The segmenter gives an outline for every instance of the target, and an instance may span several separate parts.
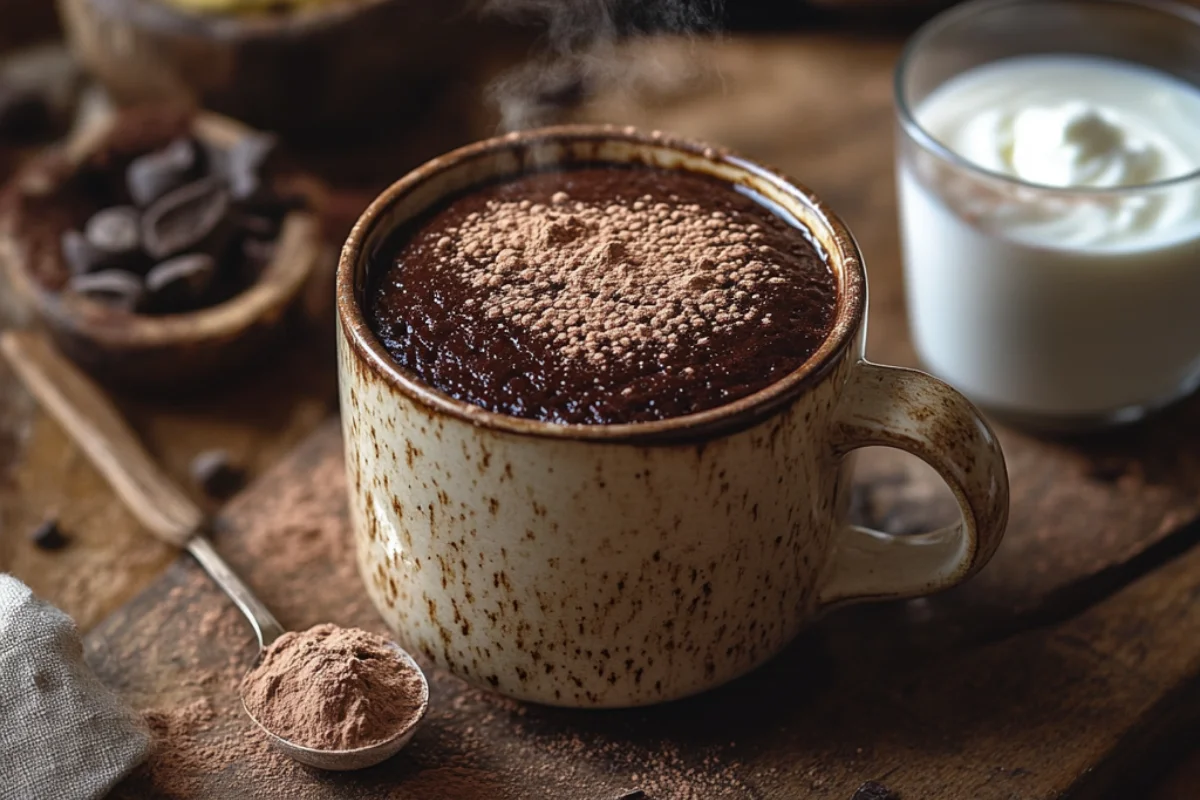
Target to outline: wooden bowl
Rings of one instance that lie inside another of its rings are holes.
[[[425,81],[463,56],[455,32],[465,27],[469,17],[462,13],[464,0],[341,0],[277,14],[232,15],[191,13],[154,0],[57,0],[70,47],[121,104],[183,98],[259,127],[298,136],[363,127],[412,110],[407,100],[417,96]]]
[[[44,323],[62,351],[106,382],[156,389],[184,388],[215,381],[220,375],[247,364],[283,339],[289,319],[321,257],[321,233],[317,216],[305,210],[286,214],[273,258],[253,285],[223,303],[190,312],[152,316],[116,309],[61,289],[68,273],[58,244],[61,234],[70,224],[70,209],[56,209],[55,200],[76,169],[107,147],[117,128],[117,118],[110,117],[76,135],[68,143],[32,161],[12,181],[0,206],[0,267],[21,304]],[[180,116],[182,131],[189,129],[198,139],[225,146],[250,130],[233,120],[204,112]]]

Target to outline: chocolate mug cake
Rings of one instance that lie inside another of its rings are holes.
[[[1003,455],[985,420],[960,394],[925,373],[873,364],[865,360],[866,273],[854,238],[823,202],[782,175],[714,147],[624,128],[568,127],[529,131],[474,144],[425,163],[383,193],[358,221],[342,252],[338,275],[340,393],[351,517],[360,572],[370,596],[403,647],[479,686],[528,701],[583,708],[637,706],[677,699],[728,682],[781,650],[805,624],[841,603],[925,595],[965,580],[990,559],[1005,529],[1008,495]],[[927,459],[951,486],[963,518],[932,536],[894,537],[848,524],[852,451],[882,443]]]
[[[755,393],[800,367],[828,336],[836,303],[834,276],[812,237],[796,220],[768,208],[746,191],[701,175],[644,167],[588,167],[524,175],[465,193],[401,230],[373,270],[378,276],[370,301],[372,327],[396,362],[446,394],[498,413],[558,423],[610,424],[665,419],[710,409]]]

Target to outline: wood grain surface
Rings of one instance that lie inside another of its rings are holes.
[[[139,522],[148,532],[172,546],[183,547],[204,521],[203,513],[152,459],[106,392],[56,349],[48,337],[28,331],[5,331],[0,336],[0,352],[44,411],[48,412],[69,435],[73,443],[80,447]]]
[[[11,572],[73,616],[85,631],[158,577],[179,553],[146,532],[81,450],[44,412],[39,412],[6,363],[0,362],[0,570]],[[330,336],[324,333],[301,338],[271,363],[226,386],[169,401],[116,396],[119,410],[168,476],[205,510],[214,511],[216,504],[189,481],[190,459],[207,449],[222,448],[253,478],[288,452],[336,408],[336,385]],[[56,516],[71,542],[64,550],[49,553],[38,550],[25,534],[47,516]]]
[[[883,780],[906,798],[1004,800],[1098,796],[1122,771],[1097,770],[1159,725],[1173,733],[1180,712],[1197,710],[1196,675],[1200,672],[1200,551],[1194,549],[1061,623],[1008,634],[984,644],[947,648],[941,624],[918,602],[852,609],[830,616],[770,663],[744,679],[698,698],[640,711],[574,712],[518,704],[472,688],[438,670],[431,673],[433,711],[409,749],[379,768],[353,776],[327,776],[294,766],[269,752],[239,708],[236,681],[254,658],[253,636],[219,592],[187,561],[88,635],[88,658],[104,679],[153,716],[180,707],[202,707],[210,720],[193,728],[182,727],[117,797],[410,798],[613,798],[639,787],[653,800],[693,798],[849,798],[864,780]],[[223,513],[218,549],[254,585],[285,626],[301,628],[323,621],[379,629],[380,623],[355,575],[346,508],[339,426],[332,422]],[[895,628],[910,642],[903,650],[891,646]],[[441,783],[447,769],[454,774],[454,794]]]
[[[1197,711],[1195,678],[1200,672],[1200,530],[1190,522],[1200,513],[1200,402],[1193,400],[1134,430],[1081,441],[1042,441],[1002,430],[1015,493],[1010,534],[993,563],[966,587],[928,600],[853,609],[831,616],[770,665],[732,686],[694,701],[642,712],[590,715],[518,706],[471,690],[446,675],[434,676],[435,712],[411,749],[386,767],[360,777],[327,778],[273,760],[260,748],[239,767],[213,757],[247,736],[230,688],[249,653],[250,634],[194,566],[184,560],[88,637],[92,662],[139,707],[152,710],[203,701],[216,717],[207,751],[188,787],[169,795],[153,760],[122,796],[229,797],[233,787],[259,786],[244,796],[445,797],[449,785],[466,797],[609,797],[640,785],[651,797],[849,797],[861,779],[883,779],[910,798],[1050,798],[1069,791],[1093,797],[1147,761],[1146,742],[1159,746]],[[716,141],[791,173],[823,196],[849,222],[866,254],[871,285],[870,356],[886,363],[915,363],[904,325],[892,180],[890,74],[898,38],[798,35],[650,44],[629,49],[623,85],[583,108],[580,119],[630,123]],[[141,531],[58,429],[36,413],[27,434],[0,440],[0,451],[25,453],[0,491],[6,534],[0,541],[0,568],[15,572],[89,626],[160,571],[172,555]],[[218,547],[293,627],[328,620],[379,627],[349,564],[336,433],[329,427],[231,508]],[[206,396],[169,404],[121,399],[119,404],[170,474],[182,479],[191,454],[216,443],[230,448],[259,472],[332,408],[332,361],[316,345],[294,347],[270,369]],[[922,464],[884,451],[865,460],[856,512],[869,523],[903,533],[940,523],[953,507]],[[75,537],[71,547],[54,556],[35,551],[16,534],[56,508]],[[420,150],[447,149],[480,132],[472,119],[460,126],[407,133]],[[370,179],[369,159],[343,153],[324,157],[328,171]],[[28,403],[4,376],[0,415],[29,420]],[[1183,774],[1162,798],[1195,798],[1194,784]],[[306,523],[286,514],[279,498],[303,499]],[[299,552],[299,563],[285,568],[276,552]]]

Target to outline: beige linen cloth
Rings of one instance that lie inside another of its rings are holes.
[[[34,597],[30,589],[12,576],[0,574],[0,800],[87,800],[104,797],[117,782],[146,758],[151,740],[139,717],[112,691],[103,685],[85,663],[80,638],[73,621],[58,609]]]

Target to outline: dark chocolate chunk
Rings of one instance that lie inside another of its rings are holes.
[[[147,273],[145,283],[150,302],[157,311],[179,311],[193,308],[200,304],[211,286],[217,271],[217,265],[212,256],[202,253],[195,253],[178,256],[160,263]]]
[[[60,529],[57,519],[50,517],[30,531],[29,538],[33,545],[40,549],[49,551],[61,549],[67,545],[69,541]]]
[[[866,781],[857,789],[851,800],[900,800],[900,796],[883,784],[875,781]]]
[[[227,151],[226,174],[232,197],[239,201],[252,198],[262,193],[265,174],[271,157],[276,150],[278,143],[278,138],[270,134],[257,133],[241,137],[234,146]]]
[[[132,312],[138,309],[145,294],[142,279],[134,274],[123,270],[108,269],[100,271],[72,276],[67,286],[73,291],[92,300],[116,308]]]
[[[48,96],[33,87],[16,85],[5,82],[0,84],[0,137],[20,140],[29,139],[47,133],[51,127],[53,116]]]
[[[127,189],[136,204],[142,207],[148,206],[169,192],[179,188],[193,178],[198,177],[201,166],[201,154],[199,146],[192,139],[180,138],[161,150],[141,156],[131,163],[126,174]]]
[[[91,245],[83,233],[76,230],[69,230],[64,232],[61,238],[61,248],[63,257],[69,271],[73,275],[82,275],[105,267],[107,256]]]
[[[211,450],[200,453],[191,461],[190,471],[194,482],[209,496],[220,498],[228,497],[240,489],[244,481],[244,473],[240,468],[233,464],[228,453],[222,450]]]
[[[98,211],[87,221],[84,231],[88,243],[101,252],[115,256],[131,255],[137,253],[141,248],[140,216],[137,210],[130,206],[117,206]]]
[[[213,246],[229,208],[229,195],[218,178],[208,177],[181,187],[165,195],[148,208],[142,219],[143,240],[146,251],[153,259],[162,260],[189,250],[203,250]]]
[[[617,800],[645,800],[647,796],[644,790],[638,789],[624,793],[618,797]]]

